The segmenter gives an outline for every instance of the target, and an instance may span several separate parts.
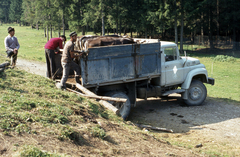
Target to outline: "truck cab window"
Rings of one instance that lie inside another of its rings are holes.
[[[177,60],[177,55],[176,48],[165,48],[164,51],[165,57],[165,61],[170,61]]]

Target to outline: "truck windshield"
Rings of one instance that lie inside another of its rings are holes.
[[[170,61],[177,60],[177,55],[176,48],[165,48],[164,51],[165,57],[165,61]]]

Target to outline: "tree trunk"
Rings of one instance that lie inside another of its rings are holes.
[[[175,23],[174,21],[175,29],[175,44],[179,45],[178,44],[178,36],[177,23],[177,13],[176,0],[174,2],[175,11],[175,15],[174,19]]]
[[[236,39],[236,27],[234,25],[233,32],[233,49],[234,51],[237,50]]]
[[[52,37],[52,25],[50,25],[50,40]]]
[[[214,48],[213,41],[213,35],[212,37],[213,31],[213,27],[212,29],[213,25],[213,19],[212,6],[209,6],[209,41],[210,49],[213,49]]]
[[[181,30],[180,43],[180,53],[184,54],[183,53],[183,35],[184,21],[183,22],[184,15],[183,4],[183,0],[181,0]]]
[[[58,37],[60,37],[60,23],[58,23]]]
[[[116,34],[118,34],[118,14],[119,16],[118,9],[118,0],[116,0],[117,10],[116,25]]]
[[[44,37],[46,38],[47,37],[46,32],[46,28],[44,26]]]
[[[119,35],[121,35],[121,29],[122,28],[121,24],[122,26],[121,22],[121,18],[118,20],[120,21],[119,30]]]
[[[101,9],[102,17],[102,35],[104,36],[105,35],[105,31],[104,18],[104,14],[102,10]]]
[[[4,13],[5,11],[5,23],[9,22],[8,21],[7,16],[8,18],[8,12],[6,7]]]
[[[39,30],[39,26],[37,21],[36,25],[36,29]]]
[[[219,0],[217,0],[217,45],[219,46],[220,43],[219,42],[220,38],[219,40],[220,36],[219,38],[220,34],[219,36],[220,29],[219,20]]]
[[[204,35],[203,22],[204,18],[203,17],[203,11],[201,14],[201,22],[202,20],[201,25],[201,45],[204,45]],[[199,42],[199,44],[200,44],[200,43]]]
[[[64,12],[63,10],[62,19],[62,23],[63,31],[63,35],[65,35],[65,23],[64,16]]]
[[[49,41],[49,35],[48,24],[47,27],[47,41]]]
[[[79,1],[80,5],[80,15],[81,21],[83,19],[83,15],[82,4],[82,0]],[[85,26],[83,26],[81,27],[82,31],[82,35],[85,35]]]

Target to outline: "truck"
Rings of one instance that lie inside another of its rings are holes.
[[[123,119],[126,119],[130,113],[132,107],[136,107],[136,98],[146,99],[150,97],[165,97],[174,93],[179,93],[186,104],[192,106],[201,105],[204,101],[207,95],[207,90],[204,83],[214,85],[215,79],[208,77],[208,73],[205,67],[198,59],[186,56],[180,56],[177,44],[172,42],[162,41],[158,39],[145,39],[133,38],[138,43],[134,44],[118,45],[88,48],[88,53],[81,58],[78,63],[81,68],[81,85],[98,95],[104,96],[124,98],[128,100],[124,103],[116,102],[109,102],[113,105],[118,108]]]

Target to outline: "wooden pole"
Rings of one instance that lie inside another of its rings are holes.
[[[90,91],[78,83],[76,83],[76,87],[84,93],[88,95],[96,95],[96,94]]]
[[[124,104],[127,100],[128,99],[120,98],[116,98],[103,96],[93,95],[87,95],[76,91],[69,88],[66,88],[67,90],[73,92],[82,96],[85,97],[97,99],[109,101],[123,102]]]
[[[0,68],[4,68],[10,65],[11,64],[7,62],[5,63],[0,64]]]
[[[114,106],[108,102],[103,100],[100,100],[99,103],[108,109],[112,111],[119,116],[120,116],[120,111]],[[84,93],[88,95],[92,95],[97,96],[97,95],[87,89],[78,83],[76,83],[76,87]]]
[[[166,132],[173,133],[173,130],[169,129],[171,130],[165,128],[155,127],[149,125],[135,124],[133,124],[137,126],[137,127],[150,129],[158,131],[162,131]]]

